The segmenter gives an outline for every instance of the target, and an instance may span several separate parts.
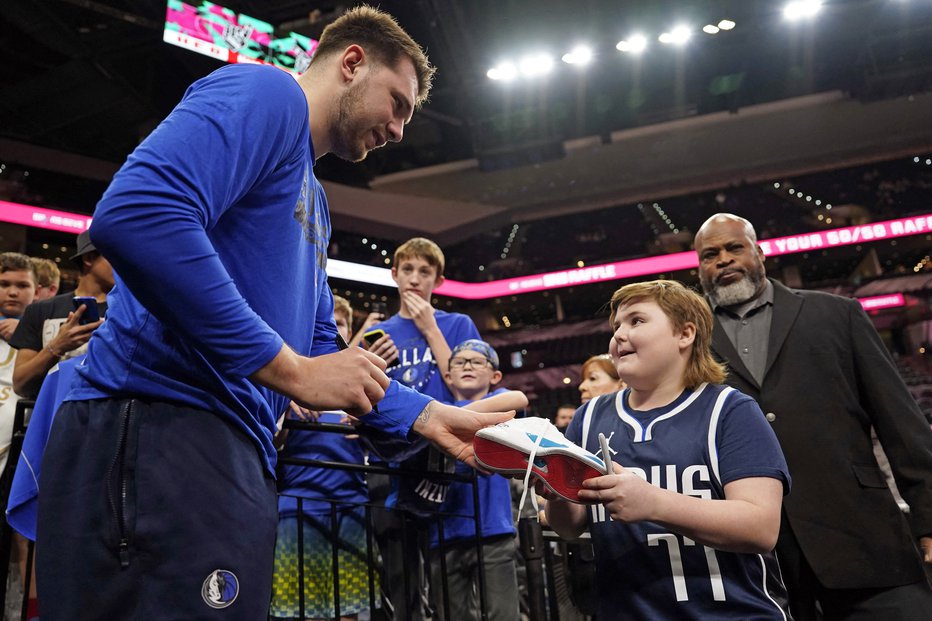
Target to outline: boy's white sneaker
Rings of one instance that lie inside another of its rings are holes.
[[[486,469],[507,474],[533,474],[544,482],[549,488],[562,497],[573,502],[580,502],[578,495],[584,480],[605,475],[605,465],[602,459],[567,440],[548,419],[537,417],[514,419],[480,430],[476,433],[473,445],[477,462]]]

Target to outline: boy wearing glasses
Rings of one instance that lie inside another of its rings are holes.
[[[443,620],[443,596],[449,599],[450,621],[482,619],[479,595],[479,571],[484,572],[486,616],[491,621],[513,621],[519,617],[517,581],[515,563],[515,530],[512,516],[510,486],[508,480],[497,474],[488,475],[478,474],[477,479],[479,505],[474,506],[473,485],[465,482],[451,483],[441,510],[445,517],[438,522],[431,525],[432,571],[435,577],[433,584],[438,611]],[[499,408],[520,410],[528,406],[528,401],[524,393],[495,387],[502,379],[497,352],[487,343],[478,339],[468,339],[453,348],[446,377],[457,406],[480,411]],[[477,554],[475,513],[477,509],[480,513],[482,557],[481,567]],[[440,553],[445,556],[447,583],[445,593],[439,581]],[[471,468],[458,461],[455,468],[458,474],[467,474]]]

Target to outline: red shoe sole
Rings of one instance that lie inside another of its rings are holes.
[[[576,459],[561,454],[535,455],[535,464],[532,468],[532,474],[542,480],[549,488],[562,497],[572,502],[581,503],[577,493],[583,488],[582,483],[588,479],[603,476],[603,472]],[[520,451],[494,441],[476,436],[473,445],[477,461],[488,469],[515,474],[527,472],[528,455]],[[538,465],[543,462],[543,469]]]

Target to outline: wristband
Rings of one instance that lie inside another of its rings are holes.
[[[57,359],[61,359],[64,355],[64,353],[58,353],[52,348],[51,344],[50,344],[46,346],[46,350],[55,358]]]

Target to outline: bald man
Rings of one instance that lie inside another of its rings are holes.
[[[814,291],[792,290],[766,277],[763,255],[751,222],[731,214],[716,214],[703,224],[694,241],[699,258],[701,284],[715,315],[712,351],[729,366],[728,384],[757,399],[779,438],[795,483],[792,493],[784,500],[780,539],[776,547],[795,621],[819,619],[927,619],[932,606],[932,595],[922,564],[932,562],[932,432],[905,386],[873,326],[856,300]],[[900,490],[912,509],[904,516],[889,490],[872,451],[871,426],[876,429]]]

